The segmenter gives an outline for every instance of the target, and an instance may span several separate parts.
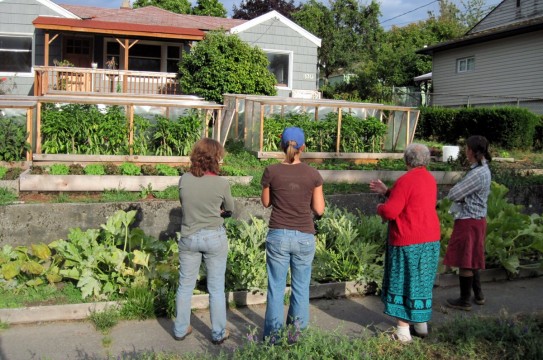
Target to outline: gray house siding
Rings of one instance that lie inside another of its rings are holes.
[[[435,52],[433,56],[433,105],[451,106],[466,105],[467,99],[466,95],[470,95],[470,105],[486,103],[515,103],[515,98],[543,98],[543,31],[530,33],[444,51]],[[456,59],[472,56],[475,58],[475,66],[472,72],[456,73]],[[540,112],[543,111],[543,107],[539,104]],[[494,97],[483,97],[490,95]],[[501,99],[497,97],[508,97]]]
[[[288,51],[292,51],[292,85],[287,89],[278,87],[278,96],[290,96],[292,90],[317,90],[317,45],[312,42],[288,26],[279,21],[271,19],[237,34],[240,38],[252,46],[257,46],[262,49],[267,50]]]
[[[0,35],[4,36],[17,35],[27,35],[33,37],[32,53],[33,62],[32,66],[37,65],[34,61],[37,59],[43,59],[43,36],[36,36],[35,29],[32,22],[38,16],[43,15],[58,16],[59,14],[48,7],[35,0],[5,0],[0,3]],[[33,91],[34,75],[33,71],[26,73],[8,73],[0,71],[0,76],[5,77],[12,81],[15,85],[11,93],[17,95],[32,95]]]
[[[543,0],[522,0],[520,3],[521,6],[517,7],[517,0],[506,0],[501,3],[480,22],[469,31],[468,34],[474,34],[483,31],[521,21],[527,20],[534,17],[541,16],[543,13]]]

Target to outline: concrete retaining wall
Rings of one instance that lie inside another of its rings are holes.
[[[141,228],[148,235],[162,239],[167,239],[175,236],[180,227],[181,215],[181,209],[178,201],[166,201],[154,200],[129,203],[57,203],[35,204],[16,204],[4,206],[0,206],[0,247],[6,244],[19,245],[27,245],[40,242],[48,243],[58,239],[65,239],[70,228],[80,228],[84,230],[91,228],[98,228],[105,223],[107,218],[119,210],[138,210],[138,216],[135,225]],[[359,194],[326,196],[326,203],[353,212],[359,211],[367,215],[374,215],[377,204],[383,200],[377,194],[366,193]],[[248,220],[252,216],[268,221],[271,210],[263,208],[259,198],[237,198],[234,217],[241,220]],[[509,194],[509,198],[513,203],[525,205],[527,213],[542,213],[543,186],[537,188]],[[449,189],[444,187],[440,189],[439,198],[443,197]]]

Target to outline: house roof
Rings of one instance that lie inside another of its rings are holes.
[[[306,30],[276,11],[274,10],[269,12],[251,20],[244,23],[236,26],[230,29],[230,32],[234,34],[242,32],[247,30],[253,27],[261,24],[271,19],[277,20],[289,27],[320,47],[321,45],[321,39],[315,36]]]
[[[494,40],[527,33],[540,30],[543,30],[543,16],[532,18],[527,20],[514,23],[471,34],[462,37],[457,39],[426,47],[415,52],[419,54],[430,55],[436,52],[457,48],[468,45],[482,43],[487,41]]]
[[[208,16],[203,16],[180,14],[175,13],[153,6],[133,9],[129,8],[104,8],[88,6],[70,5],[60,5],[64,8],[82,19],[91,19],[106,22],[118,22],[130,24],[140,24],[154,26],[157,24],[164,26],[199,29],[203,31],[216,30],[220,29],[229,30],[234,27],[246,22],[248,20],[232,19]]]
[[[118,22],[111,22],[89,19],[70,19],[54,17],[40,16],[33,21],[33,25],[37,28],[43,29],[82,32],[90,32],[95,33],[134,36],[159,37],[164,38],[180,38],[194,40],[200,40],[204,38],[205,33],[198,29],[151,25],[137,24]]]

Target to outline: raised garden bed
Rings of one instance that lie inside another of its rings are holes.
[[[119,175],[35,175],[30,173],[29,169],[21,174],[19,181],[19,191],[56,191],[61,192],[65,191],[90,192],[102,191],[114,189],[121,189],[127,191],[141,191],[142,188],[147,188],[151,186],[153,190],[161,191],[171,186],[177,186],[179,180],[179,176],[147,176],[143,175],[137,176]],[[233,184],[239,184],[246,185],[251,182],[253,176],[223,176]]]

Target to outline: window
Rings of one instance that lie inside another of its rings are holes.
[[[90,39],[86,39],[68,38],[66,41],[66,54],[73,55],[90,55],[91,43]]]
[[[162,44],[158,42],[151,42],[141,41],[130,48],[129,53],[128,69],[138,71],[161,72],[167,72],[178,73],[178,63],[180,60],[183,47],[183,44],[176,45],[170,44]],[[124,52],[119,43],[108,39],[106,46],[106,59],[111,59],[113,56],[116,60],[117,68],[120,68],[121,58],[122,54],[124,59]]]
[[[273,52],[269,50],[265,50],[267,56],[270,63],[268,67],[269,71],[274,74],[277,81],[276,86],[281,87],[286,87],[290,88],[292,84],[291,83],[292,76],[291,73],[292,52]]]
[[[475,58],[473,57],[469,57],[465,58],[457,59],[457,73],[459,73],[470,72],[474,70],[475,62]]]
[[[32,36],[4,35],[0,35],[0,72],[29,73],[32,71]]]

